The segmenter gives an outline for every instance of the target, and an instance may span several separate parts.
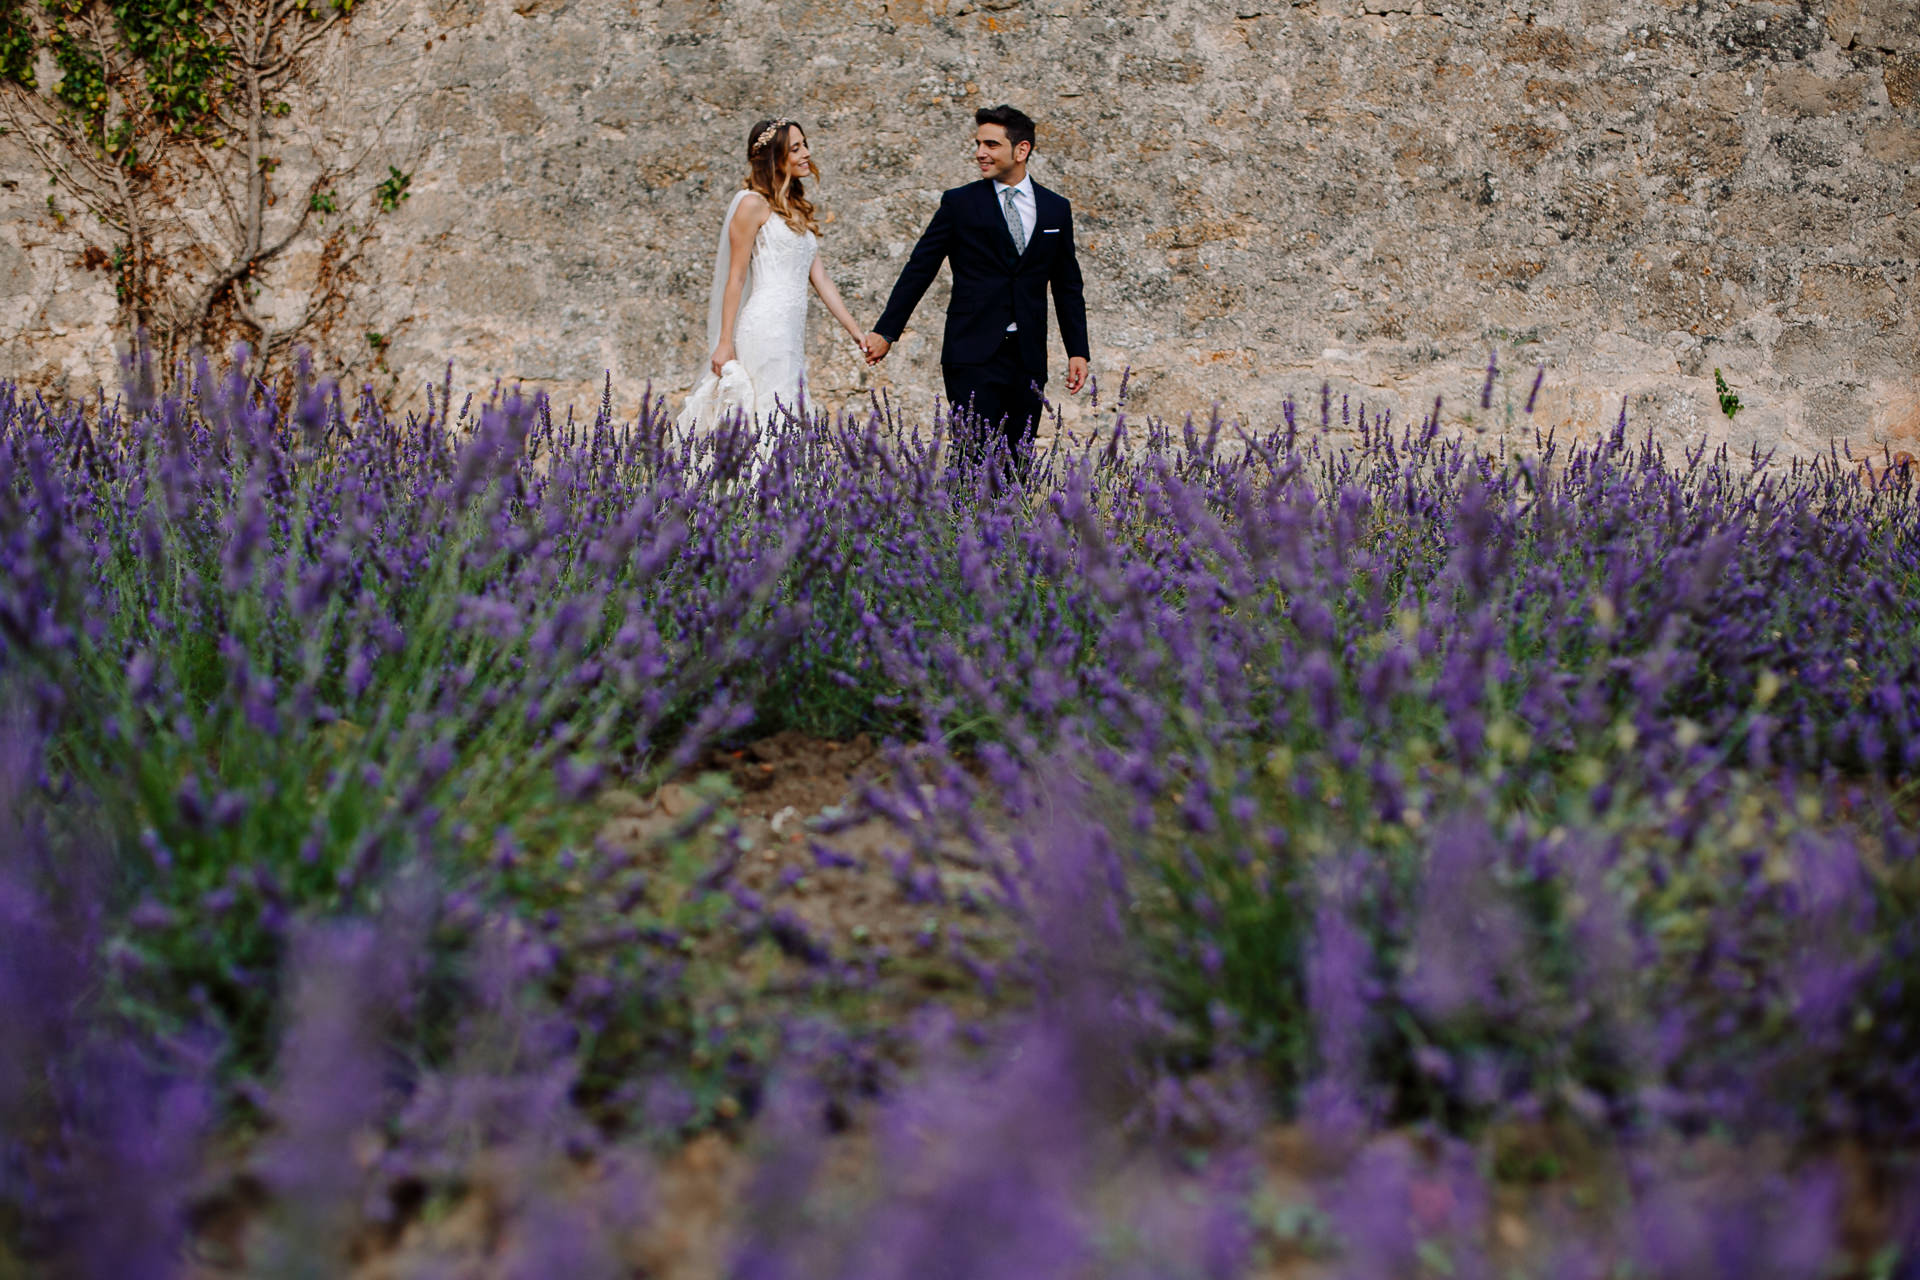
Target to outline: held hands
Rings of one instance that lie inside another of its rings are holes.
[[[721,375],[723,365],[738,358],[733,340],[723,338],[712,354],[710,365],[711,372],[717,377]]]
[[[888,355],[892,344],[888,339],[876,332],[868,332],[860,341],[860,345],[869,365],[876,365]],[[1089,373],[1089,363],[1087,358],[1077,356],[1069,358],[1066,387],[1069,394],[1076,394],[1087,384]]]

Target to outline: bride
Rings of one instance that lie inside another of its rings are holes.
[[[865,334],[845,305],[817,253],[819,226],[802,180],[816,176],[804,130],[793,120],[759,120],[748,133],[748,172],[744,186],[732,199],[720,234],[708,317],[709,370],[694,390],[677,422],[682,434],[711,435],[735,412],[742,412],[759,424],[763,456],[780,412],[804,412],[805,336],[809,283],[829,311],[865,353]]]

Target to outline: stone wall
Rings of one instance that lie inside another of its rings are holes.
[[[971,109],[1008,99],[1041,121],[1036,177],[1072,199],[1090,306],[1095,368],[1107,401],[1127,368],[1134,411],[1274,419],[1288,394],[1317,406],[1321,382],[1407,416],[1446,396],[1448,420],[1503,431],[1542,362],[1549,366],[1537,420],[1584,433],[1612,423],[1625,396],[1632,419],[1671,440],[1715,439],[1798,451],[1920,442],[1920,327],[1913,280],[1920,257],[1920,7],[1911,0],[1824,0],[1798,4],[1684,0],[707,0],[375,0],[324,62],[314,99],[322,127],[350,132],[401,107],[392,129],[414,164],[413,198],[386,222],[362,275],[370,285],[332,353],[362,375],[372,363],[362,333],[384,335],[383,375],[409,397],[451,357],[463,386],[515,379],[590,405],[607,370],[625,414],[649,383],[679,399],[703,360],[705,295],[718,219],[739,178],[746,126],[761,113],[801,118],[825,171],[826,255],[848,303],[870,323],[942,188],[970,180]],[[47,212],[44,182],[9,139],[0,142],[0,370],[80,392],[112,374],[108,283],[74,267],[75,241]],[[841,404],[882,386],[916,412],[932,408],[945,284],[937,285],[889,360],[872,376],[816,306],[811,359],[819,398]],[[1490,415],[1477,402],[1490,347],[1505,369]],[[1729,422],[1713,395],[1718,366],[1747,407]]]

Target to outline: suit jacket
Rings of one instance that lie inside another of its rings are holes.
[[[1017,323],[1020,353],[1028,369],[1044,374],[1047,362],[1046,290],[1050,283],[1066,350],[1070,356],[1089,356],[1082,276],[1074,247],[1070,204],[1064,197],[1034,182],[1035,220],[1025,252],[1018,256],[991,178],[943,192],[939,207],[909,257],[874,332],[895,342],[944,261],[950,262],[953,281],[941,356],[943,364],[985,364],[1005,339],[1008,323]]]

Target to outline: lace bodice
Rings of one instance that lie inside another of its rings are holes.
[[[757,232],[752,256],[753,290],[747,304],[748,309],[765,307],[782,314],[789,314],[796,309],[804,312],[809,284],[808,276],[817,250],[817,240],[811,231],[795,233],[778,215],[770,216]]]
[[[756,234],[752,260],[752,292],[739,313],[735,336],[739,358],[753,380],[757,411],[763,418],[773,412],[776,401],[789,408],[796,407],[805,370],[805,327],[808,307],[809,273],[818,247],[812,232],[795,233],[777,216],[769,217]]]

